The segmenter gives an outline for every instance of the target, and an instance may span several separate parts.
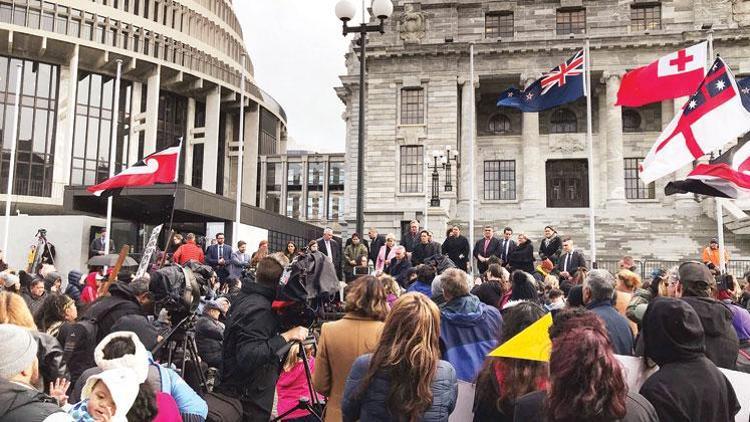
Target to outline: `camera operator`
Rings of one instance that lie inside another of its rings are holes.
[[[118,281],[112,284],[109,288],[109,296],[101,297],[90,306],[84,314],[84,318],[92,318],[96,319],[98,325],[97,342],[110,333],[114,324],[124,315],[146,315],[152,311],[152,298],[149,288],[149,280],[144,277],[140,277],[128,283],[122,281]]]
[[[228,370],[222,371],[217,391],[241,400],[243,407],[244,421],[269,421],[274,399],[275,386],[279,376],[282,350],[291,340],[303,341],[308,335],[308,328],[297,327],[280,334],[280,321],[272,309],[272,303],[276,296],[276,287],[289,260],[281,253],[276,253],[259,260],[255,274],[255,283],[249,278],[245,279],[239,294],[233,302],[227,320],[222,354],[223,366]]]

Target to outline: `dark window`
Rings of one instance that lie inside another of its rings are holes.
[[[586,32],[586,10],[581,8],[582,9],[558,9],[556,17],[556,31],[558,35],[573,34],[581,34]]]
[[[642,131],[641,125],[642,121],[640,114],[636,111],[631,109],[623,109],[622,114],[622,120],[623,132],[638,132]]]
[[[653,182],[647,185],[640,180],[639,173],[639,167],[643,160],[642,158],[625,158],[624,163],[625,191],[627,199],[655,199],[655,185]]]
[[[287,187],[289,191],[302,191],[302,184],[303,170],[302,163],[297,162],[293,163],[288,163],[287,180]]]
[[[588,182],[588,164],[586,160],[563,159],[565,160],[548,160],[545,165],[546,169],[547,203],[547,207],[552,208],[575,208],[588,207],[589,203]]]
[[[651,4],[643,4],[633,5],[631,9],[631,30],[635,31],[656,30],[661,29],[661,8],[659,3],[655,3]]]
[[[490,133],[499,134],[505,134],[510,133],[511,129],[511,125],[510,120],[505,114],[494,114],[489,120],[488,124],[488,128]]]
[[[417,193],[422,191],[423,187],[423,146],[400,146],[400,193]]]
[[[561,108],[554,111],[551,116],[550,121],[550,133],[573,133],[577,132],[577,119],[575,114],[569,109],[565,108]]]
[[[272,113],[261,107],[259,139],[258,146],[260,155],[271,155],[276,154],[278,149],[277,128],[279,121],[279,119]]]
[[[502,12],[498,13],[490,13],[485,16],[485,38],[512,38],[514,34],[514,17],[513,12]]]
[[[308,162],[308,172],[307,181],[308,191],[322,191],[325,180],[325,162]]]
[[[193,144],[192,177],[192,186],[202,188],[203,166],[204,144],[200,143],[200,144]]]
[[[165,91],[161,91],[159,99],[159,107],[157,127],[156,151],[161,150],[177,144],[179,138],[185,138],[187,127],[187,98]],[[184,182],[184,160],[181,159],[178,182]],[[185,150],[185,142],[182,142],[182,154]],[[221,172],[221,169],[216,170]]]
[[[266,210],[276,213],[281,213],[281,198],[279,193],[270,192],[266,194],[265,207]]]
[[[344,191],[344,186],[345,163],[343,162],[331,162],[329,166],[329,191]]]
[[[484,200],[516,200],[515,169],[515,160],[496,160],[494,161],[484,161]]]
[[[424,90],[421,88],[405,88],[401,90],[401,124],[424,124]]]
[[[270,163],[270,162],[266,164],[266,191],[281,191],[285,180],[283,172],[283,164],[278,162],[274,163]]]

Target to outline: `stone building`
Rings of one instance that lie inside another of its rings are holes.
[[[383,34],[369,35],[367,53],[365,183],[365,225],[399,233],[415,217],[442,238],[448,223],[468,224],[470,189],[476,189],[476,236],[487,223],[499,229],[507,225],[538,243],[545,225],[554,225],[561,234],[573,236],[578,246],[588,253],[589,190],[593,190],[599,258],[612,259],[628,253],[639,258],[675,259],[699,256],[699,251],[716,233],[713,202],[688,195],[664,196],[665,183],[688,174],[690,166],[647,186],[638,179],[637,167],[660,133],[684,102],[684,98],[631,109],[614,106],[622,75],[627,70],[650,63],[661,56],[707,39],[711,27],[715,48],[739,77],[750,72],[750,2],[722,0],[617,1],[613,0],[522,0],[511,1],[443,0],[399,0]],[[539,113],[526,113],[494,106],[500,93],[511,85],[522,88],[581,49],[587,36],[591,43],[593,162],[587,162],[585,99]],[[337,92],[346,107],[347,203],[354,204],[357,193],[358,56],[355,44],[346,56],[348,72]],[[440,207],[429,207],[432,156],[445,155],[448,148],[459,154],[449,176],[456,187],[445,192],[446,170],[439,169]],[[726,233],[729,251],[741,256],[747,232],[744,223],[728,218]],[[475,45],[475,104],[471,104],[469,73],[469,44]],[[468,167],[472,125],[476,126],[474,168]],[[352,224],[356,210],[349,206],[345,218]],[[472,106],[476,109],[475,122],[470,121]],[[589,185],[588,172],[593,172],[593,185]],[[469,184],[472,170],[476,186]]]

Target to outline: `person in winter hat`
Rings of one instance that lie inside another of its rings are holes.
[[[5,272],[0,273],[0,287],[3,291],[7,291],[19,294],[21,289],[20,284],[20,278],[15,274],[8,271],[3,271]]]
[[[87,381],[83,389],[83,400],[73,406],[68,411],[75,421],[86,422],[100,421],[123,422],[150,422],[157,413],[155,395],[149,384],[145,382],[140,382],[137,373],[127,368],[116,368],[91,376]]]

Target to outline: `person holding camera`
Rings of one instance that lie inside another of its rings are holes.
[[[239,293],[233,302],[227,319],[222,353],[223,369],[216,391],[240,400],[243,405],[243,421],[269,421],[273,405],[275,386],[279,376],[281,361],[290,341],[304,341],[308,335],[308,329],[304,327],[295,327],[280,334],[280,321],[272,309],[272,303],[276,296],[276,286],[289,260],[281,253],[275,253],[260,260],[255,271],[255,282],[246,278]]]

